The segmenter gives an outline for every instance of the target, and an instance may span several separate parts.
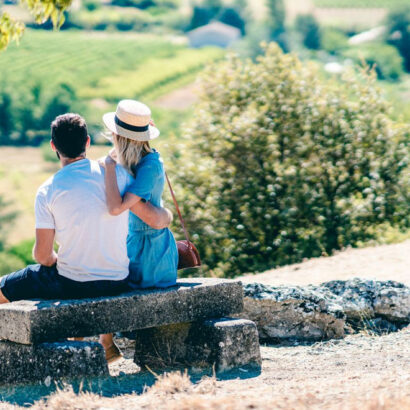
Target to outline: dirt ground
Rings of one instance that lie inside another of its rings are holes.
[[[33,409],[128,409],[132,408],[155,409],[199,409],[224,409],[228,410],[247,409],[312,409],[403,410],[410,409],[410,327],[399,332],[376,337],[364,334],[350,336],[343,340],[336,340],[306,345],[261,346],[263,368],[261,374],[246,372],[243,368],[225,378],[204,376],[199,382],[193,383],[187,374],[177,372],[159,376],[158,381],[143,394],[128,394],[109,398],[87,393],[76,395],[70,389],[54,394],[49,398],[36,402]],[[120,369],[133,372],[138,371],[135,365],[133,371],[131,366],[132,346],[128,345],[125,351],[127,359],[110,366],[111,374],[116,375]],[[11,409],[10,405],[0,403],[0,409]]]
[[[129,408],[195,410],[221,409],[225,410],[250,409],[305,409],[410,410],[410,326],[398,332],[377,336],[366,333],[351,335],[342,340],[333,340],[310,344],[261,345],[262,371],[257,373],[242,368],[224,377],[204,377],[198,382],[194,371],[189,374],[175,372],[158,376],[157,383],[146,388],[144,394],[123,394],[116,397],[102,397],[96,394],[84,393],[77,395],[69,388],[37,401],[33,409],[125,409]],[[256,275],[248,275],[242,279],[273,284],[287,283],[303,285],[334,279],[345,279],[356,276],[365,278],[392,279],[409,283],[410,240],[399,244],[343,251],[333,257],[315,259]],[[123,351],[124,358],[110,366],[110,374],[114,377],[125,377],[122,383],[132,384],[140,370],[133,362],[133,342],[118,338],[118,343]],[[0,410],[16,408],[5,402],[0,404]]]
[[[252,274],[246,275],[240,278],[244,282],[258,282],[273,285],[291,284],[296,285],[319,284],[326,281],[339,279],[344,280],[356,277],[381,280],[395,280],[410,285],[410,239],[402,243],[357,249],[349,249],[338,253],[330,257],[324,257],[311,259],[301,263],[286,266],[264,272],[256,275]]]

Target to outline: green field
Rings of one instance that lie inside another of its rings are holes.
[[[386,8],[390,9],[401,6],[409,5],[409,0],[314,0],[315,7],[332,8]]]
[[[221,50],[212,48],[197,50],[189,49],[185,46],[176,44],[165,36],[157,36],[146,34],[133,34],[129,35],[65,31],[57,32],[41,31],[27,31],[19,46],[11,45],[6,52],[0,54],[1,77],[0,83],[24,93],[30,85],[41,83],[50,88],[62,83],[69,85],[75,89],[79,95],[92,99],[96,97],[112,99],[125,98],[142,98],[158,85],[162,87],[180,79],[185,73],[191,75],[200,71],[204,65],[219,58],[224,54]],[[128,78],[133,73],[138,73],[137,77]]]
[[[218,48],[190,49],[183,43],[182,38],[149,34],[75,31],[58,31],[28,30],[23,37],[20,45],[13,44],[4,52],[0,54],[0,91],[5,90],[13,95],[14,107],[24,107],[23,102],[28,102],[31,110],[35,111],[37,89],[41,90],[39,106],[53,95],[61,95],[61,84],[65,85],[74,91],[74,96],[70,98],[71,110],[79,111],[85,116],[94,136],[98,134],[102,127],[101,120],[102,113],[114,109],[120,99],[128,98],[141,100],[149,104],[153,110],[156,123],[162,130],[162,136],[166,138],[170,133],[177,133],[181,124],[189,115],[189,111],[171,107],[166,109],[155,106],[155,100],[161,96],[193,82],[202,69],[225,55],[225,51]]]

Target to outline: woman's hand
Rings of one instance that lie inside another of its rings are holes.
[[[111,159],[117,163],[118,162],[117,153],[115,149],[116,148],[113,148],[109,151],[108,156],[112,158]]]
[[[112,167],[114,169],[117,163],[114,158],[110,155],[111,153],[111,152],[105,157],[103,157],[99,159],[98,160],[100,166],[106,169]]]
[[[114,167],[118,164],[117,163],[114,158],[110,155],[111,153],[110,151],[109,155],[106,156],[104,161],[105,165],[106,168],[112,166],[110,167]]]

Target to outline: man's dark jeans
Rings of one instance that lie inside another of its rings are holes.
[[[49,267],[38,265],[31,265],[23,269],[1,278],[0,284],[0,288],[3,294],[10,302],[19,300],[34,299],[70,299],[91,298],[103,296],[113,296],[129,290],[126,279],[118,281],[108,280],[103,280],[83,282],[73,281],[58,274],[56,265]]]

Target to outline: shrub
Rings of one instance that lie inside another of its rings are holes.
[[[137,31],[144,31],[154,23],[153,17],[148,13],[137,10],[131,10],[134,12],[127,12],[115,10],[111,10],[106,8],[101,8],[95,11],[89,12],[84,10],[70,14],[70,21],[72,25],[89,30],[96,30],[101,31],[109,29],[113,30],[126,31],[134,30]]]
[[[12,98],[11,94],[6,91],[2,91],[0,95],[0,145],[5,145],[10,143],[10,134],[12,133],[14,124],[13,123],[13,117],[14,115],[12,107]]]
[[[323,49],[331,54],[338,54],[344,50],[349,47],[348,42],[348,37],[341,31],[337,29],[327,27],[322,29],[321,44]]]
[[[395,10],[390,13],[387,19],[388,34],[389,38],[388,39],[391,44],[397,47],[397,48],[404,59],[406,71],[410,72],[410,6],[409,5],[401,7]]]
[[[5,236],[7,232],[7,228],[9,228],[17,215],[17,212],[16,212],[9,210],[10,203],[4,200],[3,196],[0,195],[0,251],[3,251],[4,247]]]
[[[47,162],[57,163],[59,160],[55,152],[53,152],[48,141],[44,141],[41,145],[40,147],[43,160]]]
[[[155,5],[155,1],[151,0],[113,0],[112,3],[114,5],[124,7],[135,7],[141,9],[145,9],[151,7]]]
[[[315,257],[374,237],[375,228],[385,222],[410,226],[409,190],[399,182],[408,169],[408,144],[410,140],[409,126],[396,124],[388,118],[388,107],[375,87],[375,76],[361,73],[359,77],[352,75],[339,83],[323,81],[315,66],[302,64],[295,55],[284,53],[273,43],[255,63],[234,57],[222,65],[211,68],[203,78],[202,96],[191,123],[187,128],[185,143],[175,147],[173,177],[178,183],[177,196],[182,198],[183,212],[206,266],[217,275],[233,276],[244,272],[265,270],[276,265],[300,261],[305,257]]]
[[[304,46],[310,49],[316,50],[320,49],[321,45],[321,33],[319,24],[314,16],[310,14],[304,15],[299,15],[296,20],[295,25],[297,30],[301,33]]]
[[[5,275],[21,269],[25,267],[26,266],[23,261],[14,255],[4,252],[0,252],[0,276],[4,276]]]
[[[98,9],[101,7],[101,3],[97,0],[87,0],[83,2],[84,7],[89,11],[93,11]]]
[[[363,61],[371,67],[375,67],[378,78],[384,80],[398,80],[403,72],[403,61],[397,50],[392,46],[380,43],[373,43],[350,48],[344,52],[344,56],[353,60],[357,63],[362,63]]]
[[[20,259],[24,264],[25,265],[29,265],[35,263],[36,263],[33,258],[32,255],[32,251],[34,244],[34,239],[29,239],[21,242],[16,245],[13,246],[7,250],[7,253],[16,257]]]

